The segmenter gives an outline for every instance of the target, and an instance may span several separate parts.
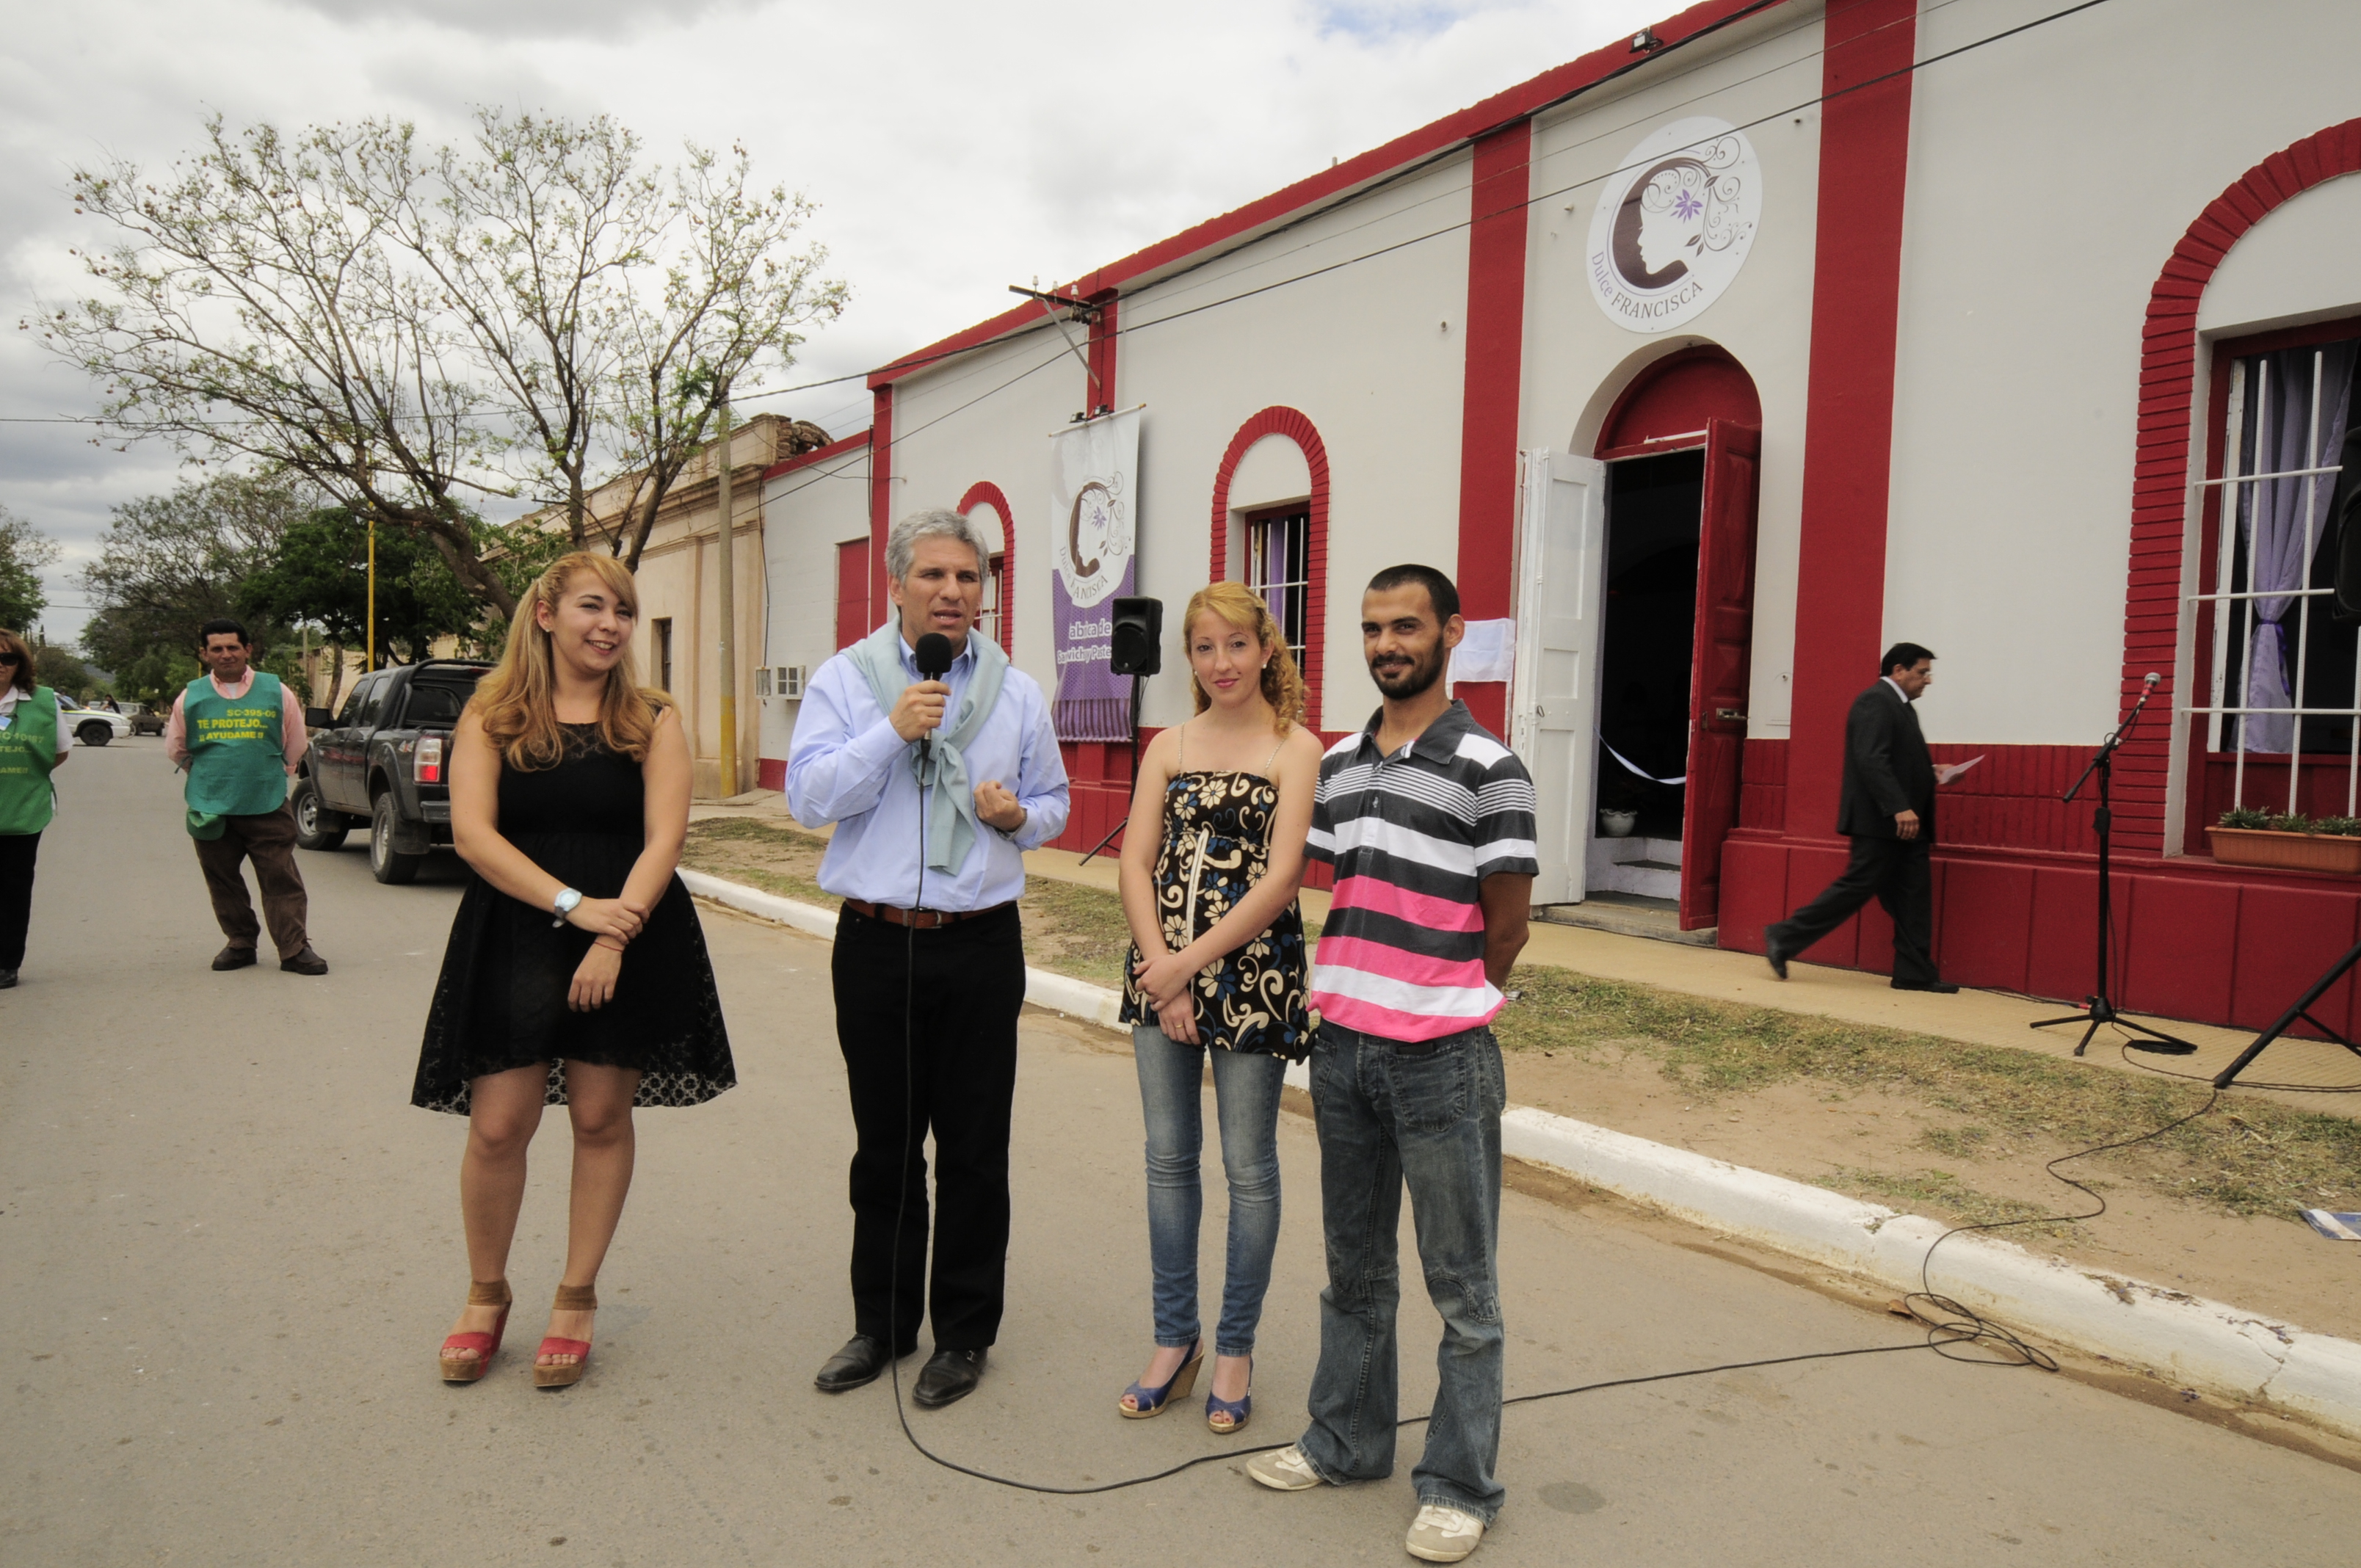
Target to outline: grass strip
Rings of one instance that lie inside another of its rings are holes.
[[[2203,1086],[2014,1050],[1708,1000],[1653,986],[1524,965],[1511,979],[1516,996],[1494,1025],[1505,1049],[1564,1051],[1596,1062],[1642,1054],[1689,1095],[1739,1095],[1795,1080],[1825,1085],[1837,1096],[1867,1089],[1903,1096],[1960,1117],[1960,1124],[1928,1130],[1922,1146],[1951,1161],[2039,1158],[2138,1135],[2194,1111],[2206,1098]],[[2298,1207],[2361,1208],[2361,1122],[2243,1098],[2151,1144],[2092,1159],[2146,1190],[2234,1214],[2272,1213],[2290,1218]],[[1119,987],[1129,938],[1116,894],[1084,884],[1035,877],[1021,905],[1028,963],[1096,984]],[[826,839],[785,824],[735,817],[693,823],[682,863],[787,896],[832,905],[814,879]],[[1942,1168],[1903,1174],[1841,1168],[1817,1184],[1897,1205],[1933,1206],[1974,1223],[2049,1212],[1982,1193]]]

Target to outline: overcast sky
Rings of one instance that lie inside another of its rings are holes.
[[[463,134],[472,105],[619,116],[668,160],[685,140],[749,148],[760,179],[803,189],[820,207],[812,230],[853,292],[844,318],[811,337],[789,380],[853,373],[1005,308],[1007,283],[1068,279],[1496,92],[1679,8],[1677,0],[1225,0],[1095,5],[860,0],[79,0],[13,6],[0,73],[0,502],[61,542],[66,558],[49,573],[49,636],[71,641],[84,620],[78,574],[116,503],[171,487],[183,473],[169,447],[93,445],[88,429],[38,422],[92,411],[92,388],[12,328],[38,300],[76,297],[82,280],[68,248],[106,239],[66,198],[71,167],[110,154],[159,165],[199,143],[205,113],[286,126],[379,115],[412,119],[430,139]],[[866,423],[868,397],[856,381],[752,407],[786,409],[844,434]]]

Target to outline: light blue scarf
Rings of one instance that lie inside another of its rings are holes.
[[[962,751],[980,732],[995,706],[1010,661],[996,644],[971,628],[966,646],[975,654],[975,665],[961,707],[949,727],[937,732],[928,755],[913,746],[910,760],[922,793],[930,869],[956,874],[965,862],[978,835],[972,781]],[[889,714],[910,680],[902,660],[902,632],[898,620],[892,620],[846,652],[881,709]]]

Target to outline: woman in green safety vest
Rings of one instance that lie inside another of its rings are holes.
[[[25,950],[39,839],[54,813],[53,771],[66,761],[72,741],[54,690],[37,684],[34,652],[21,637],[0,629],[0,990],[16,987]]]

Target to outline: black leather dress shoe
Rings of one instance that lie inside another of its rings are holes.
[[[12,969],[0,970],[0,989],[8,989],[16,987],[18,983],[18,970]]]
[[[284,971],[311,976],[322,975],[328,972],[328,964],[307,944],[296,955],[280,959],[280,967]]]
[[[226,971],[251,966],[258,962],[255,948],[231,945],[224,948],[212,961],[211,968],[216,971]]]
[[[913,1390],[914,1402],[925,1409],[939,1409],[961,1399],[974,1390],[981,1379],[988,1352],[980,1348],[969,1350],[938,1350],[922,1369]]]
[[[1783,981],[1788,979],[1788,963],[1794,953],[1767,929],[1765,935],[1765,955],[1767,962],[1776,977]]]
[[[1892,983],[1892,989],[1942,994],[1956,994],[1960,988],[1956,984],[1938,981],[1921,982],[1907,982],[1897,981]]]
[[[865,1334],[856,1334],[823,1365],[813,1383],[822,1392],[840,1393],[864,1386],[883,1375],[890,1361],[884,1342]]]

